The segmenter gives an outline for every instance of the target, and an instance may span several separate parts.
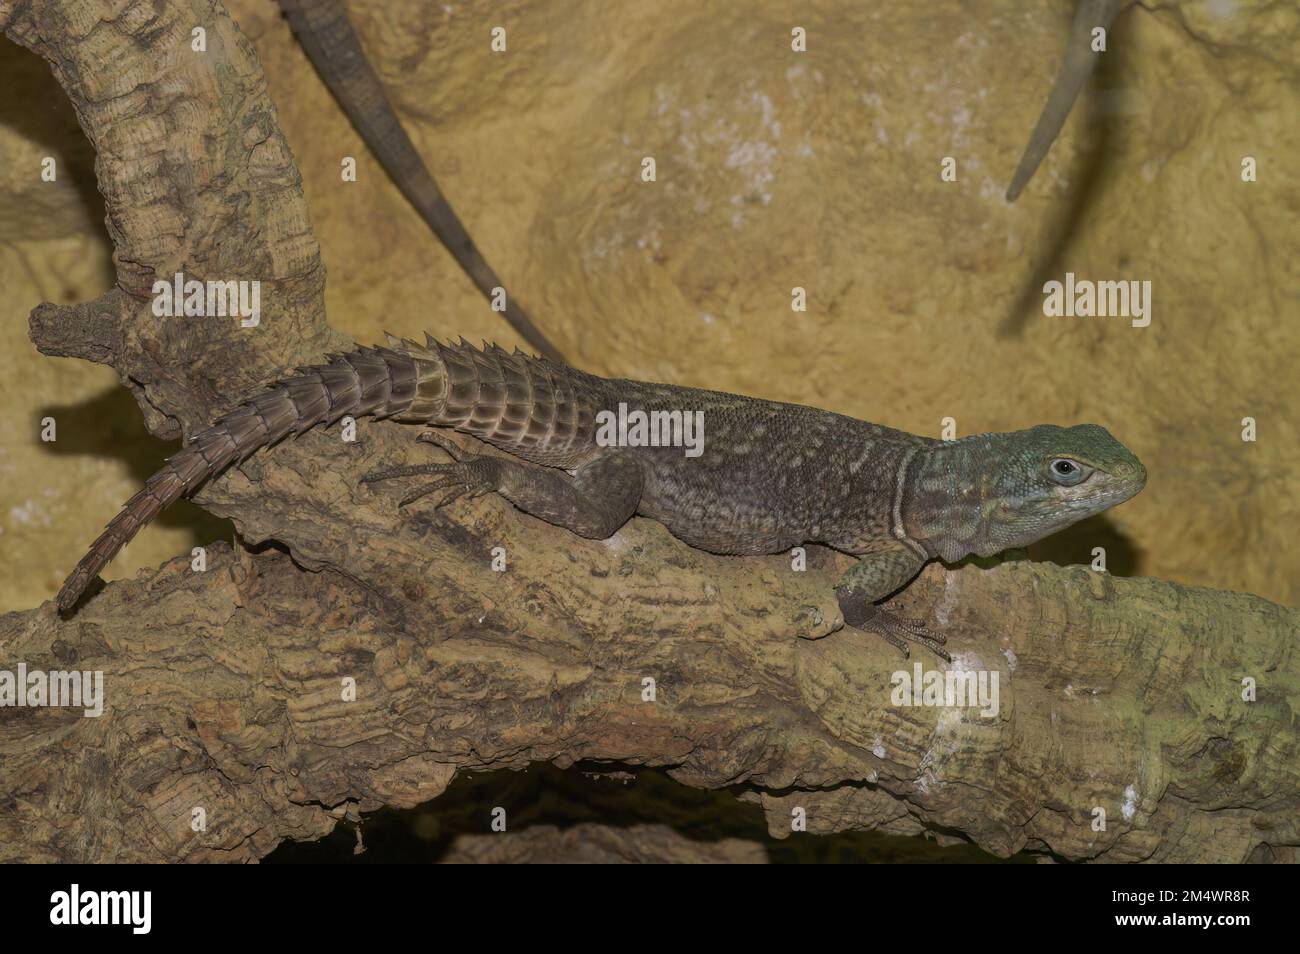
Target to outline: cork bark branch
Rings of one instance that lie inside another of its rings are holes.
[[[198,502],[234,520],[246,542],[276,541],[290,552],[210,547],[206,571],[194,573],[187,558],[99,592],[67,620],[46,606],[0,618],[4,668],[103,670],[107,710],[97,719],[63,708],[0,708],[0,858],[7,860],[257,860],[284,839],[316,839],[351,812],[416,805],[440,794],[456,772],[588,759],[667,767],[689,786],[737,785],[766,808],[773,834],[787,835],[800,808],[812,833],[865,828],[969,840],[1001,855],[1027,848],[1071,860],[1293,860],[1300,841],[1296,613],[1256,598],[1038,564],[928,569],[898,602],[947,636],[958,667],[999,672],[999,711],[893,704],[891,673],[911,667],[879,640],[836,627],[831,587],[846,558],[812,547],[807,572],[793,572],[789,557],[721,558],[689,549],[651,521],[635,520],[608,541],[583,541],[490,498],[399,513],[397,489],[368,491],[358,477],[380,463],[422,462],[430,452],[401,424],[362,422],[356,443],[324,429],[257,455],[204,488]],[[118,272],[118,287],[93,303],[36,308],[31,333],[41,351],[110,363],[138,397],[152,431],[175,438],[284,370],[350,344],[324,322],[322,268],[296,171],[252,47],[218,5],[170,0],[145,7],[71,0],[29,6],[0,0],[0,29],[49,60],[95,148]],[[180,271],[193,278],[262,281],[262,323],[154,317],[151,284]],[[194,27],[206,30],[207,53],[191,51]],[[1258,701],[1242,700],[1242,679],[1256,680]],[[206,830],[192,830],[193,809],[203,808]],[[491,568],[494,549],[506,557],[505,573]]]

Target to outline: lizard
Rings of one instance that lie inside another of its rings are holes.
[[[386,172],[470,279],[491,302],[497,287],[504,287],[479,250],[421,158],[397,116],[340,0],[279,0],[300,45],[372,153]],[[553,360],[564,361],[563,354],[534,323],[513,295],[505,295],[504,317],[528,344]]]
[[[1095,66],[1099,53],[1092,49],[1092,31],[1097,28],[1108,30],[1119,11],[1136,0],[1079,0],[1070,31],[1064,58],[1058,75],[1006,191],[1006,201],[1014,202],[1037,170],[1066,121],[1074,103]]]
[[[585,538],[607,539],[636,514],[656,520],[687,545],[718,554],[758,555],[782,552],[802,543],[820,543],[858,558],[833,589],[845,626],[877,633],[908,656],[908,642],[925,646],[947,660],[943,636],[878,604],[910,582],[930,559],[956,562],[970,554],[987,556],[1029,544],[1130,498],[1143,488],[1147,473],[1137,457],[1099,425],[1043,425],[946,441],[924,437],[816,408],[682,386],[599,377],[537,356],[427,338],[424,345],[388,335],[388,344],[328,356],[328,363],[306,367],[252,395],[195,436],[127,502],[78,564],[55,598],[59,611],[72,611],[87,585],[135,533],[169,504],[257,450],[351,414],[423,425],[418,439],[443,449],[450,460],[375,470],[360,478],[369,486],[395,478],[428,477],[397,504],[400,508],[437,492],[436,509],[466,495],[498,494],[524,512]],[[602,412],[622,411],[626,408],[702,415],[702,452],[690,457],[679,447],[601,439]],[[463,432],[504,452],[502,456],[467,452],[446,431]]]

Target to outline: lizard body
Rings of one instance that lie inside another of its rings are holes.
[[[1075,102],[1092,71],[1100,54],[1092,49],[1092,31],[1098,27],[1108,30],[1118,12],[1135,0],[1079,0],[1061,67],[1046,103],[1038,119],[1006,192],[1007,202],[1014,202],[1032,177],[1063,127]]]
[[[499,493],[521,510],[587,538],[606,539],[636,513],[657,520],[689,545],[720,554],[772,554],[806,542],[822,543],[860,557],[836,587],[836,595],[847,625],[873,629],[906,652],[905,640],[919,642],[943,656],[940,637],[875,605],[906,584],[930,558],[949,560],[1023,546],[1137,494],[1147,477],[1139,460],[1098,425],[1040,426],[1012,433],[979,435],[945,443],[814,408],[674,385],[600,378],[555,362],[497,348],[390,339],[387,347],[361,348],[273,384],[199,432],[125,506],[81,560],[57,596],[58,608],[70,611],[90,581],[135,533],[167,505],[256,450],[346,415],[378,417],[430,426],[420,437],[448,450],[452,461],[373,471],[366,482],[423,474],[433,478],[402,501],[403,506],[431,492],[449,491],[438,507],[464,494]],[[620,407],[700,415],[704,423],[702,454],[692,458],[679,446],[612,446],[599,440],[601,416]],[[437,429],[463,431],[506,452],[507,457],[466,454]]]
[[[401,124],[339,0],[279,0],[295,34],[316,69],[380,164],[480,291],[491,300],[495,288],[504,286],[478,249],[421,158]],[[506,296],[504,318],[533,347],[553,360],[563,361],[562,353],[540,330],[510,294]]]

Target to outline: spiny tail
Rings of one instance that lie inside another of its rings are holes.
[[[400,346],[421,362],[420,395],[403,418],[456,429],[537,464],[563,468],[577,466],[595,446],[595,414],[607,405],[604,380],[569,367],[517,351],[513,355],[494,345],[485,345],[481,351],[463,340],[458,344],[444,344],[430,340],[424,348],[403,341]]]
[[[352,123],[386,171],[478,288],[491,300],[494,287],[504,287],[477,248],[407,136],[369,62],[341,3],[336,0],[279,0],[299,41]],[[563,355],[536,326],[511,295],[506,297],[506,320],[532,346],[553,361],[564,362]]]
[[[55,603],[62,612],[72,608],[91,581],[138,532],[176,499],[190,494],[227,467],[291,434],[298,435],[319,424],[330,424],[347,415],[397,419],[454,428],[540,464],[563,467],[579,463],[594,444],[594,414],[602,402],[602,380],[545,359],[486,345],[481,351],[466,342],[444,345],[428,337],[425,346],[389,335],[387,348],[365,348],[332,357],[328,364],[309,366],[253,396],[200,432],[134,495],[89,549],[59,591]]]
[[[1099,55],[1092,48],[1092,31],[1098,27],[1108,30],[1116,14],[1130,0],[1079,0],[1062,67],[1006,192],[1007,202],[1014,202],[1037,170],[1066,121],[1074,103],[1092,71]]]
[[[211,476],[292,434],[300,434],[317,424],[331,423],[346,415],[394,416],[409,408],[416,396],[421,371],[412,356],[388,349],[363,348],[334,358],[327,364],[300,369],[298,374],[270,386],[192,437],[191,442],[145,483],[99,536],[60,589],[55,603],[64,612],[74,605],[89,583],[146,524],[177,499],[193,492]]]

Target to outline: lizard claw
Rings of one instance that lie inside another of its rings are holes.
[[[909,641],[924,646],[944,661],[951,663],[951,657],[942,647],[946,640],[945,635],[933,633],[924,626],[923,621],[899,617],[886,610],[876,607],[874,612],[857,627],[869,631],[881,637],[901,651],[905,659],[910,657]]]

